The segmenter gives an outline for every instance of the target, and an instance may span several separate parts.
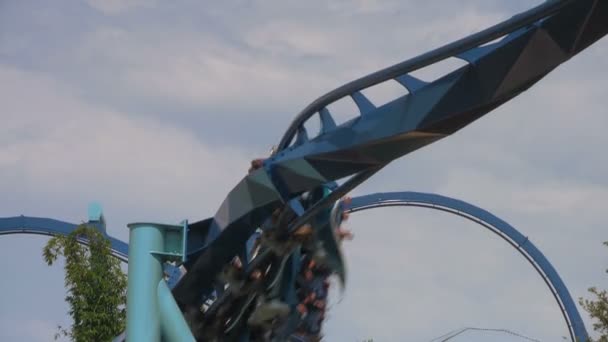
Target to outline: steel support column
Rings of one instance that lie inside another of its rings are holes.
[[[160,321],[163,340],[174,342],[195,342],[195,340],[190,329],[167,284],[163,279],[159,283],[157,288],[160,313]]]
[[[161,342],[160,316],[157,293],[157,287],[163,276],[162,260],[154,253],[164,250],[164,229],[162,225],[143,223],[128,224],[130,230],[127,302],[127,342],[134,342],[144,341],[153,342]]]

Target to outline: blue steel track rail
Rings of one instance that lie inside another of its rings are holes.
[[[68,235],[76,229],[79,225],[54,219],[47,218],[20,216],[0,218],[0,235],[21,234],[29,234],[51,236],[64,235]],[[103,229],[100,229],[103,235],[107,237],[110,241],[113,255],[124,262],[128,262],[128,244],[122,241],[107,235]],[[96,224],[92,223],[89,225],[96,227]],[[86,244],[86,239],[80,242]]]
[[[538,248],[525,236],[508,223],[487,211],[464,201],[434,194],[414,192],[390,192],[372,194],[353,198],[351,205],[346,208],[347,212],[353,213],[370,209],[383,207],[404,206],[422,207],[446,212],[457,215],[472,221],[488,229],[513,246],[531,264],[548,286],[559,306],[567,325],[572,341],[588,341],[588,335],[584,323],[572,298],[566,286],[554,267]]]
[[[201,253],[193,258],[192,264],[173,292],[183,311],[195,312],[203,296],[212,291],[214,279],[231,259],[243,251],[250,236],[279,208],[286,208],[298,214],[296,219],[286,224],[286,231],[290,233],[333,204],[334,200],[355,188],[392,161],[446,137],[456,132],[527,90],[559,66],[608,34],[608,25],[604,19],[608,12],[608,3],[604,0],[551,0],[480,32],[440,48],[358,79],[320,97],[298,114],[281,139],[274,153],[264,161],[262,167],[251,171],[230,191],[209,223],[210,235],[199,245]],[[408,90],[400,97],[377,108],[361,91],[389,80],[395,80]],[[416,79],[409,73],[452,57],[464,60],[469,63],[431,82]],[[338,185],[330,196],[310,205],[305,212],[297,212],[299,196],[331,182],[349,179]],[[349,96],[360,109],[351,120],[337,125],[328,107],[334,102]],[[317,114],[321,122],[319,135],[308,137],[305,123]]]
[[[248,173],[229,193],[213,218],[189,225],[190,231],[200,235],[198,241],[189,233],[186,254],[201,251],[192,257],[191,266],[174,289],[173,294],[183,312],[200,313],[201,298],[214,290],[213,285],[223,266],[245,250],[250,236],[278,209],[289,209],[298,215],[281,229],[291,233],[331,206],[337,199],[355,188],[392,161],[454,133],[525,91],[553,70],[607,34],[608,1],[604,0],[550,0],[532,9],[478,33],[422,55],[358,79],[320,97],[298,114],[282,138],[274,154],[263,162],[263,168]],[[395,80],[407,89],[408,93],[377,108],[360,91],[389,80]],[[416,79],[409,73],[452,57],[466,60],[467,65],[431,82]],[[516,239],[509,239],[534,265],[559,295],[559,283],[552,280],[554,271],[550,265],[539,264],[537,260],[546,260],[539,251],[520,234]],[[345,97],[351,97],[359,109],[360,115],[337,126],[327,106]],[[302,194],[338,180],[349,179],[336,188],[329,196],[311,204],[306,211],[299,212],[298,201]],[[321,122],[320,135],[309,139],[304,124],[318,113]],[[8,232],[27,232],[29,222],[23,218],[18,227],[4,230]],[[45,229],[33,229],[36,234],[54,235]],[[564,310],[569,310],[570,304],[563,302]],[[193,229],[197,223],[201,229]]]
[[[330,104],[349,96],[354,97],[355,93],[361,98],[360,91],[386,81],[398,78],[412,72],[442,61],[451,57],[455,57],[470,62],[462,54],[473,51],[483,45],[505,36],[519,29],[555,14],[566,6],[578,0],[550,0],[524,13],[518,14],[507,20],[474,34],[403,62],[396,64],[350,82],[318,98],[301,111],[291,123],[278,144],[278,151],[288,148],[294,138],[305,122],[318,113],[331,116],[326,108]]]
[[[472,221],[488,229],[510,244],[514,248],[531,264],[541,277],[553,295],[559,307],[566,322],[572,341],[586,341],[588,337],[587,332],[579,312],[566,286],[554,267],[536,246],[527,237],[505,221],[485,210],[464,201],[444,196],[434,194],[414,192],[391,192],[387,193],[378,193],[354,197],[351,204],[345,208],[345,212],[354,213],[376,208],[402,206],[420,207],[442,211],[457,215]],[[0,218],[0,235],[17,234],[30,234],[52,236],[69,234],[79,225],[48,218],[17,216],[18,217]],[[128,244],[105,234],[111,242],[113,255],[123,261],[128,263]]]

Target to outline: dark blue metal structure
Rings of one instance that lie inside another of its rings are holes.
[[[507,242],[526,258],[544,280],[557,302],[568,326],[572,341],[586,341],[588,336],[584,323],[572,298],[566,286],[555,269],[549,261],[528,237],[524,235],[508,223],[485,210],[466,202],[452,198],[433,194],[414,192],[392,192],[372,194],[353,198],[351,205],[346,208],[346,212],[357,212],[382,207],[407,206],[420,207],[443,211],[463,217],[488,229]]]
[[[440,48],[350,82],[318,98],[297,115],[268,159],[254,162],[250,171],[229,193],[214,216],[197,222],[172,225],[149,223],[131,224],[127,340],[160,341],[162,335],[170,340],[229,341],[317,341],[324,316],[324,302],[317,299],[327,297],[326,278],[334,274],[345,282],[345,268],[340,246],[340,226],[347,204],[343,196],[393,161],[456,132],[527,90],[559,66],[608,34],[608,0],[551,0],[485,30]],[[586,335],[575,308],[556,272],[532,243],[504,222],[479,209],[454,200],[419,196],[417,205],[435,205],[443,210],[455,210],[465,217],[474,218],[506,239],[530,260],[552,289],[570,325],[573,338]],[[395,81],[403,86],[403,95],[378,107],[363,92],[386,81]],[[466,65],[435,80],[418,80],[412,73],[450,58],[465,60]],[[358,109],[351,120],[336,124],[330,107],[341,99],[351,99]],[[163,277],[163,263],[168,261],[182,265],[187,271],[170,293]],[[39,225],[37,221],[14,218],[10,224],[16,230]],[[305,129],[310,120],[320,121],[320,132],[313,134]],[[69,229],[64,223],[46,222],[58,231]],[[400,202],[376,198],[376,206]],[[161,327],[168,320],[175,324]]]
[[[196,223],[188,233],[205,236],[197,247],[188,251],[187,273],[172,291],[177,302],[189,321],[198,323],[191,326],[196,337],[201,340],[222,334],[235,333],[228,338],[238,340],[250,335],[244,322],[236,329],[227,329],[273,298],[287,304],[292,316],[296,315],[296,303],[287,301],[289,291],[282,289],[277,294],[271,290],[280,282],[255,286],[249,277],[261,268],[271,270],[265,277],[291,277],[300,270],[296,267],[284,271],[285,259],[299,257],[302,245],[293,233],[309,225],[314,226],[313,243],[309,243],[304,255],[326,254],[330,260],[325,260],[334,273],[343,274],[342,257],[330,231],[327,213],[340,198],[394,160],[456,132],[527,90],[560,65],[608,34],[608,0],[556,0],[549,1],[483,31],[412,59],[384,69],[344,85],[318,98],[298,114],[281,139],[274,153],[246,176],[231,190],[213,218]],[[264,251],[244,267],[243,275],[249,291],[229,291],[207,311],[200,309],[203,302],[212,296],[218,278],[235,257],[247,255],[247,243],[259,229],[269,237],[263,247]],[[366,89],[392,79],[404,86],[404,95],[378,107],[363,94]],[[465,60],[466,65],[435,80],[419,80],[411,73],[449,58]],[[359,110],[350,121],[340,124],[335,123],[330,106],[340,99],[351,99]],[[318,135],[311,136],[306,127],[309,120],[319,120],[321,129]],[[323,188],[331,188],[331,192],[319,198],[310,195]],[[246,311],[234,309],[234,303],[246,303]],[[273,219],[275,213],[282,218]]]
[[[21,234],[30,234],[51,236],[60,235],[68,235],[78,227],[79,225],[58,220],[47,218],[20,216],[14,217],[0,218],[0,235]],[[102,215],[97,218],[90,219],[87,224],[100,230],[110,241],[113,253],[117,258],[124,262],[127,262],[128,256],[128,244],[110,236],[106,232]]]
[[[544,280],[557,302],[564,317],[573,341],[585,341],[588,337],[584,324],[576,306],[566,286],[553,266],[528,238],[508,223],[483,209],[461,200],[434,194],[414,192],[393,192],[366,195],[353,198],[351,203],[344,207],[344,211],[348,213],[354,213],[381,207],[407,206],[427,208],[446,212],[457,215],[472,221],[488,229],[507,242],[526,258]],[[69,235],[78,225],[48,218],[38,218],[19,216],[8,218],[0,218],[0,235],[15,234]],[[106,235],[111,242],[113,254],[122,261],[128,262],[128,244]],[[89,223],[96,224],[99,220],[92,219]]]

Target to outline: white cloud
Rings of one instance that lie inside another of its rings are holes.
[[[108,14],[112,15],[121,13],[138,8],[144,6],[144,7],[153,6],[158,1],[154,0],[86,0],[86,3],[93,8],[102,12]]]
[[[355,339],[369,336],[382,341],[396,341],[407,335],[412,340],[426,341],[445,332],[466,326],[507,328],[549,341],[554,340],[567,333],[557,305],[542,280],[524,259],[506,243],[480,227],[460,218],[416,208],[402,209],[393,208],[366,212],[360,215],[356,214],[349,225],[355,230],[356,239],[345,246],[350,270],[350,282],[343,300],[332,308],[328,331],[330,339],[341,337]]]
[[[2,68],[0,72],[1,78],[8,81],[2,88],[5,97],[3,118],[12,136],[0,145],[0,186],[4,193],[18,193],[34,200],[40,207],[57,196],[67,199],[71,203],[100,199],[115,208],[121,208],[120,223],[124,223],[126,211],[130,209],[139,215],[127,219],[161,218],[163,214],[178,221],[179,215],[199,219],[212,214],[226,193],[247,170],[247,158],[243,151],[230,148],[205,146],[189,131],[143,117],[131,118],[121,113],[92,107],[82,102],[61,84],[35,74]],[[12,203],[8,208],[27,213],[26,203]]]
[[[441,187],[442,192],[457,195],[471,193],[476,193],[475,201],[481,203],[493,203],[499,207],[520,214],[555,215],[570,215],[577,212],[583,212],[596,220],[604,214],[605,206],[602,199],[608,198],[608,187],[595,184],[587,184],[583,181],[558,181],[554,179],[543,181],[535,180],[532,184],[527,184],[504,177],[499,177],[489,174],[487,170],[465,169],[453,169],[447,176],[445,184]]]
[[[459,7],[460,15],[454,16],[450,5],[442,5],[439,11],[433,3],[417,7],[417,13],[404,11],[407,7],[399,2],[399,15],[390,12],[398,3],[391,4],[361,1],[338,10],[324,3],[294,4],[296,10],[274,4],[240,7],[235,4],[200,6],[187,5],[181,13],[165,3],[157,10],[177,14],[176,24],[157,20],[152,23],[138,16],[129,20],[134,23],[115,22],[97,25],[74,35],[68,48],[49,53],[51,68],[71,66],[57,75],[70,83],[85,84],[89,95],[113,104],[140,102],[130,108],[170,103],[174,106],[208,110],[210,116],[214,109],[246,111],[250,108],[292,115],[315,98],[347,81],[421,53],[490,25],[507,15],[499,11],[480,10],[469,4]],[[139,1],[98,2],[98,7],[124,9],[140,5]],[[379,21],[380,9],[387,18]],[[310,21],[311,15],[315,18],[314,24]]]
[[[293,94],[317,94],[330,82],[309,73],[305,70],[289,69],[284,65],[274,65],[272,61],[223,44],[220,37],[203,32],[177,38],[164,34],[153,37],[110,27],[103,27],[93,33],[85,39],[86,43],[78,50],[79,60],[83,65],[95,61],[99,61],[98,71],[92,71],[91,75],[97,80],[115,84],[119,89],[133,95],[145,103],[167,102],[182,106],[246,110],[250,108],[278,108],[287,109],[289,104],[293,103]],[[207,115],[217,115],[210,111]]]
[[[3,134],[0,138],[0,193],[12,195],[0,202],[0,216],[23,213],[77,221],[84,216],[86,201],[97,199],[103,202],[112,233],[126,239],[125,222],[144,219],[168,222],[211,215],[229,190],[243,174],[253,150],[252,142],[226,134],[221,143],[210,146],[198,132],[201,124],[179,110],[187,107],[215,131],[232,131],[245,119],[249,124],[241,131],[261,131],[273,135],[267,126],[288,119],[311,99],[347,81],[418,54],[488,26],[513,14],[511,7],[530,7],[529,2],[471,1],[407,1],[257,2],[151,4],[133,0],[91,3],[108,16],[63,17],[69,32],[0,36],[0,54],[14,56],[0,68]],[[608,164],[602,149],[608,142],[603,131],[608,119],[604,116],[608,44],[602,42],[557,70],[535,88],[459,133],[393,164],[357,192],[413,189],[438,192],[462,198],[491,210],[528,234],[554,264],[575,296],[583,295],[587,286],[602,283],[605,252],[599,242],[605,239],[603,208],[608,189],[605,180]],[[555,303],[532,268],[506,244],[464,220],[414,210],[384,211],[358,216],[352,223],[358,238],[347,247],[351,279],[342,303],[334,307],[327,327],[329,340],[357,340],[368,336],[383,341],[402,340],[403,335],[425,340],[466,325],[511,328],[545,340],[560,340],[564,326]],[[251,113],[268,112],[267,121],[251,119]],[[162,111],[162,122],[150,115]],[[470,340],[487,340],[481,335]],[[35,27],[51,27],[44,22]]]

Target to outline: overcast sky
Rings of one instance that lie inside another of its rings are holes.
[[[0,199],[0,217],[23,214],[79,222],[86,219],[87,204],[94,200],[102,202],[111,235],[127,241],[126,223],[137,221],[178,222],[185,218],[197,220],[213,215],[228,191],[244,176],[251,158],[266,155],[296,113],[315,98],[348,81],[465,36],[542,2],[538,0],[446,0],[218,1],[152,1],[144,0],[34,1],[0,0]],[[441,193],[477,204],[514,225],[540,248],[557,269],[574,297],[586,296],[588,286],[606,287],[607,250],[600,243],[608,239],[605,221],[608,181],[607,135],[608,41],[600,41],[524,94],[454,135],[393,163],[354,193],[407,190]],[[378,341],[425,341],[466,326],[506,329],[544,341],[559,341],[568,334],[557,304],[539,276],[519,254],[488,231],[458,217],[423,209],[393,208],[355,214],[349,222],[357,238],[346,246],[350,278],[345,293],[336,292],[325,329],[328,341],[355,341],[372,336]],[[57,324],[69,324],[61,266],[46,267],[40,253],[46,237],[4,236],[0,240],[3,273],[0,288],[0,341],[50,341]],[[469,333],[453,341],[520,341],[515,337],[486,333]],[[389,86],[369,95],[379,103],[400,90]],[[418,76],[430,78],[439,71],[426,70]]]

